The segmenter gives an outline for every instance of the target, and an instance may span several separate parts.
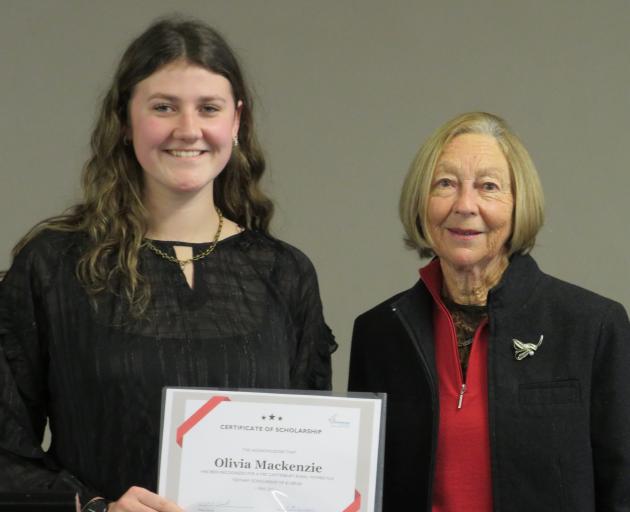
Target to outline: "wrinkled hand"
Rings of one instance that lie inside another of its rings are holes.
[[[116,501],[111,503],[108,508],[108,512],[185,512],[177,504],[150,491],[144,488],[135,486],[130,488]]]

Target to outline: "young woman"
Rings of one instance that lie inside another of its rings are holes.
[[[0,286],[0,490],[76,489],[86,510],[172,512],[180,508],[153,493],[156,483],[162,387],[169,386],[329,389],[331,385],[330,356],[337,346],[324,321],[315,272],[308,258],[295,248],[268,235],[273,206],[258,187],[265,165],[253,128],[251,97],[235,56],[221,36],[201,22],[163,20],[150,27],[131,44],[121,60],[92,137],[92,153],[83,175],[84,200],[66,213],[38,224],[15,248],[13,264]],[[46,453],[39,447],[48,417],[53,443]]]

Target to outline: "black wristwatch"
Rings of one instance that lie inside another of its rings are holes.
[[[107,512],[108,508],[108,503],[104,498],[98,497],[90,500],[81,510],[81,512]]]

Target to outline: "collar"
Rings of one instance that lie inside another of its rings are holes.
[[[514,254],[510,258],[510,262],[499,283],[489,291],[487,303],[490,311],[510,307],[516,307],[524,302],[533,292],[543,275],[533,258],[529,255]],[[439,259],[436,257],[424,267],[419,270],[420,276],[428,291],[436,302],[441,302],[441,293],[443,277]]]
[[[439,262],[439,258],[435,257],[427,265],[419,270],[420,277],[425,284],[433,299],[437,303],[441,303],[441,292],[443,280],[443,276],[441,266]]]

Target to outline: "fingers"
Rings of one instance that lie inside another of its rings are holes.
[[[173,502],[150,491],[144,488],[134,486],[127,490],[119,500],[110,504],[107,512],[185,512],[178,506]]]

